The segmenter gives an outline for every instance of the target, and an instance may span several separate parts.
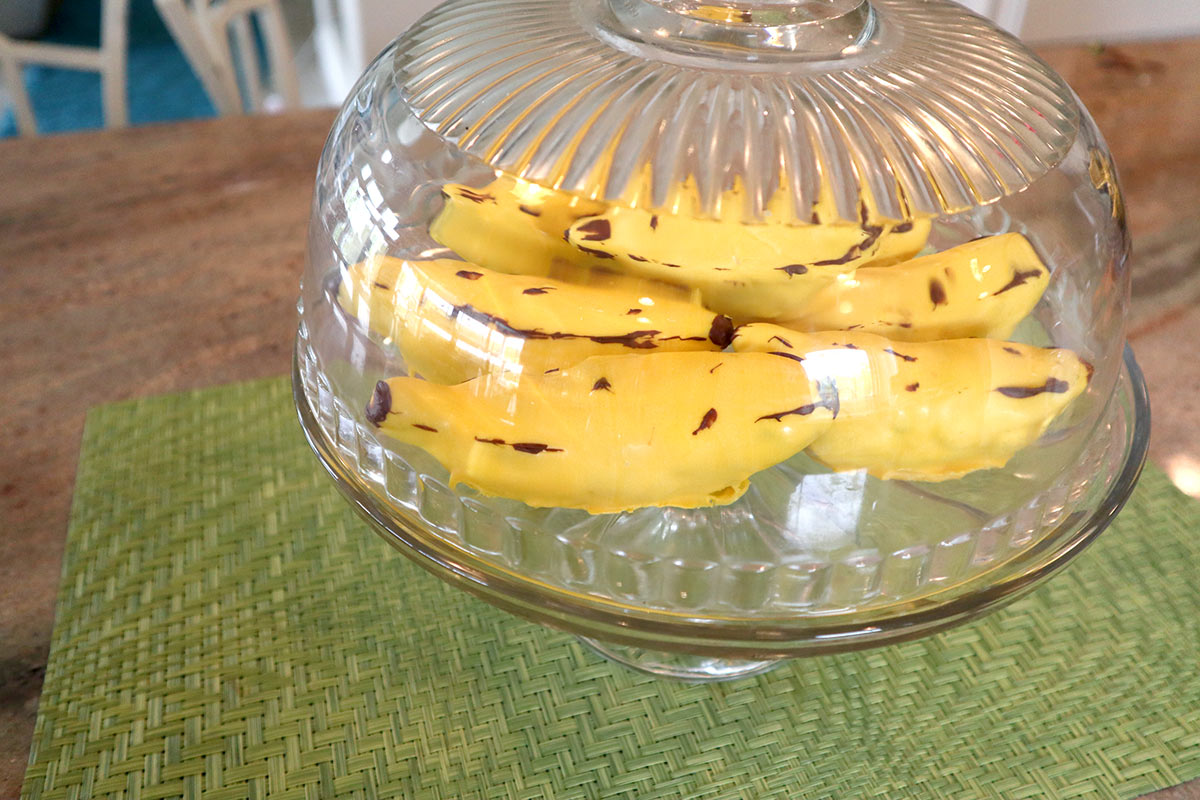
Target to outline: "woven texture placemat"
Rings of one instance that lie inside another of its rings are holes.
[[[797,661],[761,677],[720,685],[687,685],[648,678],[598,660],[569,636],[519,620],[444,585],[395,553],[351,513],[306,447],[293,414],[287,382],[273,380],[102,407],[88,415],[51,652],[23,795],[28,798],[533,798],[1005,798],[1128,798],[1200,775],[1200,509],[1151,469],[1117,523],[1072,566],[1022,601],[973,624],[924,640],[874,651]]]

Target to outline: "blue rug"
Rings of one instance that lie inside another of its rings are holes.
[[[215,109],[158,14],[151,0],[130,0],[127,84],[130,122],[136,124],[215,116]],[[103,128],[100,79],[97,73],[30,66],[25,68],[24,77],[39,131],[45,133]],[[62,0],[42,41],[98,47],[100,36],[101,0]],[[0,117],[0,137],[16,136],[17,132],[13,110],[5,109]]]

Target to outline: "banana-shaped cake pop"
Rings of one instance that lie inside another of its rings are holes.
[[[501,272],[527,275],[571,277],[580,270],[606,265],[563,240],[564,231],[578,219],[603,212],[604,204],[503,175],[480,189],[450,183],[443,187],[444,207],[430,224],[430,237],[468,261]]]
[[[869,264],[888,265],[911,258],[925,245],[931,224],[926,220],[906,222],[871,222],[864,204],[861,223],[799,224],[769,223],[751,224],[730,220],[713,220],[614,206],[597,215],[574,221],[565,237],[582,252],[627,273],[699,290],[704,306],[741,320],[785,320],[794,318],[807,307],[810,297],[842,275]]]
[[[504,274],[456,260],[413,261],[378,256],[350,268],[338,291],[340,306],[399,349],[411,371],[437,383],[457,383],[483,374],[549,370],[569,366],[592,355],[687,350],[721,350],[730,343],[733,327],[730,320],[677,296],[673,288],[613,275],[612,284],[576,285],[548,278]]]
[[[807,453],[836,471],[864,469],[876,477],[928,481],[950,480],[980,469],[1004,466],[1017,452],[1037,440],[1072,401],[1086,389],[1092,368],[1071,351],[983,339],[966,339],[921,343],[895,343],[877,335],[854,332],[803,333],[765,323],[738,328],[733,345],[738,352],[769,351],[800,358],[811,379],[836,388],[836,419],[827,432],[811,445]]]
[[[751,475],[795,455],[830,426],[833,411],[796,360],[768,353],[675,352],[646,355],[597,356],[548,375],[524,374],[514,388],[499,392],[484,378],[448,387],[405,376],[379,382],[366,409],[366,419],[392,438],[424,448],[449,470],[451,484],[464,483],[488,494],[517,499],[534,506],[563,506],[604,513],[649,506],[703,507],[733,502],[746,490]]]
[[[795,320],[782,323],[785,327],[809,331],[850,330],[876,333],[898,341],[929,341],[960,338],[982,338],[1005,339],[1038,302],[1048,285],[1050,272],[1023,235],[1012,233],[982,238],[945,251],[887,267],[865,267],[837,279],[815,293]]]

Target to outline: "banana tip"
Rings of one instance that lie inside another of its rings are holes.
[[[379,381],[375,386],[372,397],[365,410],[366,419],[376,426],[381,425],[391,411],[392,399],[390,387],[385,381]]]

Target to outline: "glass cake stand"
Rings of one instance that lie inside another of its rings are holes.
[[[513,614],[577,635],[596,653],[634,669],[657,676],[696,681],[729,680],[768,671],[790,658],[869,648],[925,636],[968,621],[1017,599],[1073,560],[1108,527],[1133,492],[1147,455],[1150,425],[1150,405],[1145,382],[1132,351],[1127,346],[1117,388],[1081,459],[1057,484],[1023,510],[946,539],[927,552],[909,549],[835,565],[754,563],[693,567],[658,553],[621,553],[620,560],[639,564],[643,582],[630,577],[624,599],[593,569],[591,592],[584,579],[575,591],[556,587],[433,531],[415,514],[364,490],[307,400],[301,357],[294,358],[293,389],[301,426],[318,459],[358,514],[388,543],[437,577]],[[672,581],[677,605],[688,605],[688,593],[712,596],[739,571],[757,579],[769,573],[778,587],[784,574],[797,583],[795,613],[736,611],[718,614],[657,607],[639,602],[638,587],[648,591],[659,575]],[[840,591],[860,598],[852,607],[806,611],[803,597],[836,596]],[[902,593],[888,593],[889,581],[905,587]],[[575,542],[576,556],[595,561]],[[964,514],[981,516],[978,509],[960,508]],[[638,567],[616,570],[634,576]]]
[[[1144,383],[1125,339],[1130,286],[1129,239],[1117,171],[1100,132],[1067,83],[1016,38],[947,0],[444,0],[371,63],[337,116],[317,169],[295,350],[295,402],[310,445],[353,506],[386,540],[439,577],[517,615],[575,634],[604,656],[656,675],[711,681],[755,673],[789,658],[886,644],[938,631],[1015,598],[1068,562],[1105,528],[1129,496],[1145,459],[1150,417]]]

